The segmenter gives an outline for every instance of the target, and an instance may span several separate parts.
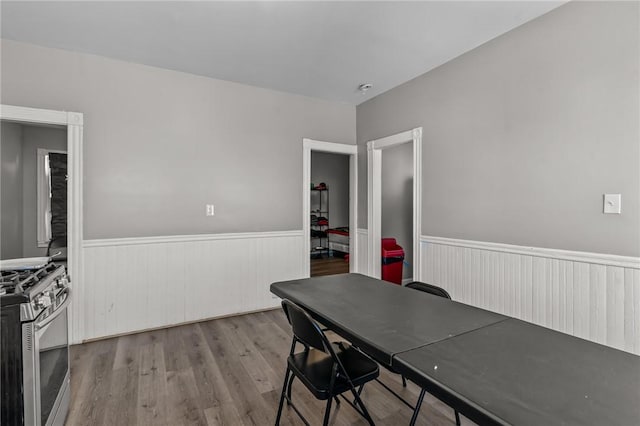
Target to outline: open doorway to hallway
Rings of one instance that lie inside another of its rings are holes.
[[[413,247],[414,243],[413,226],[413,145],[409,142],[401,144],[392,146],[384,150],[382,157],[381,198],[381,229],[383,241],[385,241],[389,252],[383,246],[381,272],[381,277],[392,282],[405,284],[413,279]],[[398,247],[401,247],[404,254],[404,259],[400,259]],[[390,237],[395,240],[396,246],[391,245]]]
[[[314,276],[340,274],[349,272],[349,155],[335,153],[311,151],[310,213],[310,275]]]
[[[303,219],[303,263],[306,276],[329,275],[350,272],[358,272],[356,261],[358,257],[358,241],[355,237],[357,218],[356,202],[357,198],[357,145],[319,141],[304,138],[303,143]]]

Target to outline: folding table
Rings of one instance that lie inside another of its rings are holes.
[[[271,285],[271,291],[276,295],[290,300],[306,309],[314,318],[348,340],[378,362],[399,372],[423,388],[419,402],[423,399],[425,389],[467,417],[480,424],[546,424],[640,425],[640,357],[475,307],[395,285],[359,274],[343,274],[279,282]]]

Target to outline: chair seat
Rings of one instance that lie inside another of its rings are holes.
[[[333,361],[330,355],[316,349],[311,349],[289,356],[288,363],[294,373],[314,395],[317,399],[325,400],[332,395],[336,395],[350,389],[349,383],[343,375],[338,375],[333,391],[329,393],[333,365]],[[362,353],[345,342],[333,342],[332,345],[338,357],[342,363],[354,386],[357,387],[378,377],[379,373],[378,364]]]

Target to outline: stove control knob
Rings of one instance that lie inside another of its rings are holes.
[[[67,282],[66,278],[61,278],[56,281],[56,287],[60,289],[64,288],[67,286]]]
[[[43,309],[45,308],[43,298],[40,296],[41,297],[37,297],[33,302],[36,309]]]
[[[34,302],[36,308],[39,309],[44,309],[51,305],[51,299],[50,297],[46,297],[41,295],[36,298]]]

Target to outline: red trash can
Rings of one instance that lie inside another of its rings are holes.
[[[397,244],[395,238],[383,238],[381,251],[382,257],[382,280],[394,283],[400,285],[402,281],[403,262],[405,254],[403,248]]]

